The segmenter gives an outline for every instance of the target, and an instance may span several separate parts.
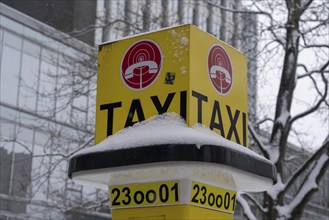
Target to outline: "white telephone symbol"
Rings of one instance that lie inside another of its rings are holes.
[[[227,83],[231,83],[231,77],[229,73],[225,68],[220,66],[215,65],[213,66],[212,66],[210,70],[210,74],[211,78],[215,78],[217,77],[216,72],[219,71],[222,73],[224,73],[225,76],[225,80]]]
[[[133,77],[133,72],[136,68],[140,68],[146,66],[150,67],[149,68],[149,73],[152,74],[157,73],[158,69],[158,65],[153,61],[143,61],[133,64],[127,68],[124,75],[125,79],[129,79]]]

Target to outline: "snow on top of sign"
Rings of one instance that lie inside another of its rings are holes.
[[[175,37],[175,28],[185,26],[192,25],[188,23],[186,24],[181,24],[175,25],[168,27],[163,28],[156,30],[149,31],[147,32],[143,32],[141,33],[128,36],[118,39],[116,39],[108,41],[102,42],[99,46],[116,42],[123,40],[130,39],[132,38],[146,35],[159,32],[159,31],[172,30],[174,30],[171,32],[173,37]]]
[[[182,37],[181,39],[181,43],[186,46],[188,45],[189,41],[187,37]]]
[[[185,66],[182,66],[180,69],[182,75],[183,73],[183,75],[187,73],[187,67]]]
[[[218,145],[236,150],[255,157],[265,160],[265,158],[247,148],[237,144],[224,138],[207,128],[199,124],[196,125],[191,128],[187,126],[185,120],[175,113],[166,113],[161,115],[155,116],[145,121],[137,123],[133,126],[126,128],[111,136],[95,146],[84,149],[78,152],[73,156],[97,152],[122,149],[165,144],[194,144],[198,147],[205,145]]]

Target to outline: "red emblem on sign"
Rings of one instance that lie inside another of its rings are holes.
[[[162,65],[162,53],[160,47],[153,41],[144,39],[137,42],[130,46],[126,51],[122,59],[121,64],[121,77],[126,86],[131,89],[139,91],[147,88],[152,85],[160,74]]]
[[[233,81],[233,74],[231,62],[229,57],[226,51],[223,47],[218,44],[214,44],[210,49],[208,55],[208,74],[213,86],[218,93],[224,96],[228,94],[230,91],[232,87]]]

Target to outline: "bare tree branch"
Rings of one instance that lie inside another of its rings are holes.
[[[290,119],[290,124],[292,124],[297,120],[310,114],[316,111],[325,100],[327,96],[328,90],[328,81],[325,76],[323,70],[320,71],[322,71],[321,75],[324,83],[325,88],[324,93],[317,103],[314,106],[307,110],[295,116]]]
[[[251,123],[248,124],[248,128],[250,132],[250,133],[255,141],[259,147],[261,151],[266,158],[269,158],[269,154],[267,150],[266,150],[267,148],[262,142],[259,138],[257,134],[253,128],[252,127]]]
[[[257,125],[258,126],[265,122],[269,121],[273,123],[275,121],[273,119],[266,117],[268,118],[265,118],[261,120],[256,123]]]
[[[244,216],[249,220],[257,220],[257,219],[250,207],[248,203],[239,192],[237,195],[237,201],[241,206],[243,210]]]
[[[241,193],[241,196],[245,196],[249,200],[263,213],[265,213],[269,210],[268,209],[263,207],[255,198],[248,193]]]
[[[282,46],[284,46],[284,41],[283,43],[282,38],[278,37],[274,30],[275,30],[275,26],[273,23],[274,20],[271,14],[258,8],[259,9],[258,11],[244,10],[237,10],[225,7],[220,4],[215,4],[215,3],[211,1],[208,1],[206,2],[213,6],[219,8],[224,11],[235,13],[253,14],[256,15],[265,15],[270,20],[270,24],[271,24],[267,30],[269,30],[274,37],[276,42],[277,42]]]

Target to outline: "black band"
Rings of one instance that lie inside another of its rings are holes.
[[[72,174],[76,172],[106,168],[110,168],[133,165],[148,164],[160,162],[173,162],[177,161],[194,162],[206,162],[225,165],[244,171],[271,179],[276,183],[276,167],[270,162],[249,154],[244,153],[227,147],[211,145],[204,145],[199,148],[193,144],[167,144],[163,145],[158,145],[106,151],[90,153],[78,155],[70,159],[68,175],[72,179]]]

